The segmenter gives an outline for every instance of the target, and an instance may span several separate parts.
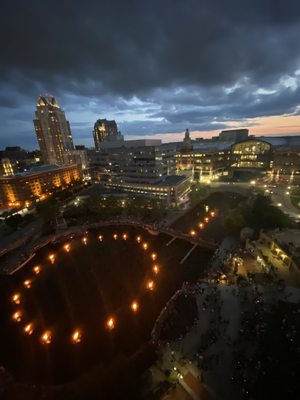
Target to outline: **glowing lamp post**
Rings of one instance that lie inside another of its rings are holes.
[[[31,280],[25,280],[23,283],[24,286],[29,289],[29,287],[30,289],[32,284]]]
[[[47,345],[51,343],[52,339],[52,335],[50,330],[46,331],[42,334],[41,339],[42,344],[43,344]]]
[[[12,302],[16,304],[20,304],[21,300],[21,295],[19,293],[15,293],[12,297]]]
[[[132,311],[136,313],[138,310],[139,306],[137,302],[135,301],[131,303],[131,307]]]
[[[12,319],[16,322],[21,322],[22,320],[22,313],[21,311],[17,311],[13,314]]]
[[[24,327],[24,330],[25,334],[29,336],[32,335],[33,331],[33,324],[30,323],[28,324]]]
[[[148,244],[146,243],[143,244],[143,249],[146,250],[148,249]]]
[[[81,342],[82,338],[82,334],[80,330],[78,330],[78,329],[74,331],[71,337],[71,341],[73,344],[77,344]]]
[[[55,261],[55,255],[54,254],[50,254],[48,258],[53,265]]]
[[[158,265],[154,265],[153,268],[153,272],[157,275],[159,273],[159,269]]]
[[[64,245],[64,250],[67,252],[71,251],[70,250],[70,243],[69,245],[68,243]]]
[[[41,270],[40,266],[36,266],[33,268],[33,272],[37,275],[41,272]]]
[[[115,319],[112,317],[111,317],[107,320],[106,325],[106,326],[108,330],[113,330],[115,327]]]
[[[146,286],[148,290],[153,291],[154,289],[154,282],[155,281],[152,280],[148,281]]]

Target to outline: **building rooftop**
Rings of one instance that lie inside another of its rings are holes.
[[[297,247],[300,249],[300,231],[296,229],[286,229],[284,230],[277,230],[269,231],[267,232],[269,236],[280,245],[286,245],[284,244],[291,245]]]
[[[203,151],[216,151],[229,150],[231,147],[235,142],[234,141],[230,142],[217,142],[213,141],[209,143],[205,142],[193,142],[193,150],[194,152],[198,150]]]
[[[167,176],[162,182],[158,183],[159,186],[169,186],[176,185],[187,179],[186,175],[169,175],[171,176]]]
[[[289,135],[285,136],[265,136],[257,137],[257,139],[263,140],[269,143],[274,146],[277,150],[289,150],[293,149],[298,148],[300,149],[300,136],[294,136]]]
[[[47,165],[35,166],[31,168],[27,171],[21,172],[11,175],[5,176],[0,177],[2,178],[12,178],[26,176],[33,174],[40,173],[51,170],[56,169],[64,168],[67,166],[65,165],[49,164],[45,164]]]

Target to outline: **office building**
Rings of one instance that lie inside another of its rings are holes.
[[[61,188],[65,187],[73,182],[81,179],[81,170],[77,164],[63,166],[55,165],[45,165],[34,167],[29,171],[13,175],[0,177],[0,207],[17,207],[27,205],[35,201],[44,199],[51,193],[54,188]]]
[[[116,120],[98,119],[94,125],[93,134],[94,139],[95,147],[99,151],[102,147],[103,142],[108,141],[118,142],[122,142],[124,139],[120,132],[119,133],[117,125],[115,121]]]
[[[62,165],[68,162],[67,158],[69,151],[74,150],[74,147],[69,123],[66,119],[65,114],[53,96],[40,96],[37,102],[35,114],[34,125],[39,146],[40,147],[42,160],[44,164],[55,164]]]
[[[163,200],[167,207],[177,207],[181,204],[187,201],[187,196],[190,190],[190,180],[186,175],[176,176],[167,176],[162,180],[154,184],[148,183],[133,182],[115,181],[108,181],[106,184],[107,187],[121,191],[132,193],[139,195],[154,197]]]

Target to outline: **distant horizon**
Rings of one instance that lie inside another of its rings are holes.
[[[124,135],[124,140],[128,141],[133,140],[138,140],[155,139],[160,140],[164,143],[179,143],[183,141],[185,131],[178,133],[161,133],[145,135]],[[300,132],[276,133],[270,133],[264,134],[256,133],[252,133],[249,128],[242,127],[244,128],[234,128],[222,129],[225,131],[236,129],[249,129],[249,139],[251,136],[258,137],[295,136],[300,136]],[[189,129],[191,139],[194,140],[202,138],[205,139],[210,139],[218,136],[221,130],[213,131],[209,132],[191,131]],[[0,151],[4,151],[6,147],[21,147],[23,150],[30,151],[40,150],[38,146],[34,147],[25,147],[15,143],[16,144],[4,145],[0,147]],[[91,148],[95,147],[94,145],[93,138],[90,140],[91,144],[87,145],[83,143],[75,143],[73,135],[74,146],[78,146],[83,145],[87,148]]]

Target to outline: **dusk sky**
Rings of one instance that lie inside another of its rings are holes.
[[[54,95],[70,122],[75,144],[93,145],[92,130],[95,120],[99,118],[115,119],[126,138],[159,136],[165,141],[182,139],[184,129],[189,128],[193,137],[214,135],[223,129],[235,127],[248,127],[251,134],[300,134],[300,0],[254,0],[250,1],[232,0],[162,0],[158,1],[128,0],[91,1],[66,0],[62,1],[2,1],[0,20],[1,45],[0,88],[0,147],[18,145],[29,149],[38,147],[32,121],[38,96],[42,94]]]

